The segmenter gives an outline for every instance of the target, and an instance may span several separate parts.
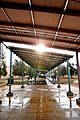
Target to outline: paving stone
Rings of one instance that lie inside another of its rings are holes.
[[[17,85],[13,86],[13,87],[12,91],[14,92],[14,96],[11,99],[10,106],[9,104],[9,100],[5,95],[5,94],[8,90],[8,88],[6,86],[2,88],[1,89],[0,94],[3,94],[2,103],[0,106],[0,120],[79,120],[80,113],[80,109],[79,107],[75,105],[74,108],[70,108],[69,101],[69,100],[66,96],[66,91],[67,91],[65,86],[61,87],[59,93],[59,89],[56,86],[56,85],[49,84],[45,85],[41,85],[37,84],[39,85],[25,85],[24,91],[23,89],[22,91],[21,86]],[[75,102],[75,97],[72,101],[72,107],[73,107],[73,103]],[[70,116],[70,113],[72,109],[72,116]]]

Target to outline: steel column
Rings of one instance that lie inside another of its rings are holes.
[[[9,91],[7,95],[8,96],[13,96],[13,93],[11,91],[11,85],[12,73],[12,51],[10,49],[10,72],[9,85]]]
[[[1,41],[0,43],[0,72],[1,72]],[[1,76],[0,75],[0,77],[1,77]],[[0,73],[0,74],[1,74],[1,73]]]
[[[67,92],[67,96],[71,97],[70,96],[72,97],[73,96],[73,92],[71,92],[71,88],[70,79],[70,71],[69,62],[67,58],[67,65],[68,77],[68,81],[69,91]]]
[[[68,77],[68,81],[69,91],[71,91],[70,84],[70,71],[69,62],[67,58],[67,65]]]
[[[78,55],[78,51],[76,51],[76,55],[77,67],[78,75],[78,79],[79,91],[79,98],[77,99],[76,100],[77,105],[79,105],[80,106],[80,73],[79,62]]]
[[[23,84],[24,74],[24,64],[22,59],[22,84],[21,88],[24,88],[24,82]]]
[[[76,57],[77,65],[78,75],[78,79],[79,91],[79,98],[80,96],[80,71],[79,62],[78,55],[78,51],[76,51]]]

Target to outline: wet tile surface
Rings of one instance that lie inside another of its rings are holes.
[[[65,85],[61,85],[61,88],[59,89],[58,90],[57,85],[54,85],[47,81],[47,85],[25,85],[25,88],[22,89],[20,85],[13,85],[12,88],[12,92],[14,93],[13,97],[10,98],[6,97],[6,93],[8,93],[8,86],[2,87],[0,89],[0,97],[2,100],[2,104],[0,106],[0,120],[79,120],[80,118],[79,119],[80,114],[80,110],[79,106],[76,105],[76,99],[78,96],[78,87],[77,89],[72,87],[72,88],[74,91],[74,97],[71,99],[67,98],[66,93],[68,91],[68,87]]]

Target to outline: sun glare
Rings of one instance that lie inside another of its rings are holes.
[[[66,51],[53,48],[47,48],[45,45],[41,43],[35,46],[31,45],[20,44],[12,43],[7,42],[9,43],[5,42],[3,43],[7,46],[12,46],[22,48],[31,49],[36,51],[40,53],[46,52],[55,53],[53,52],[58,53],[65,54],[74,55],[75,53],[70,51],[64,50]]]
[[[46,47],[42,44],[38,44],[36,47],[36,51],[41,53],[46,51]]]

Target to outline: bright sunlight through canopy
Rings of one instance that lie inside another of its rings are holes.
[[[36,51],[41,53],[46,51],[46,47],[42,44],[41,43],[36,46]]]

